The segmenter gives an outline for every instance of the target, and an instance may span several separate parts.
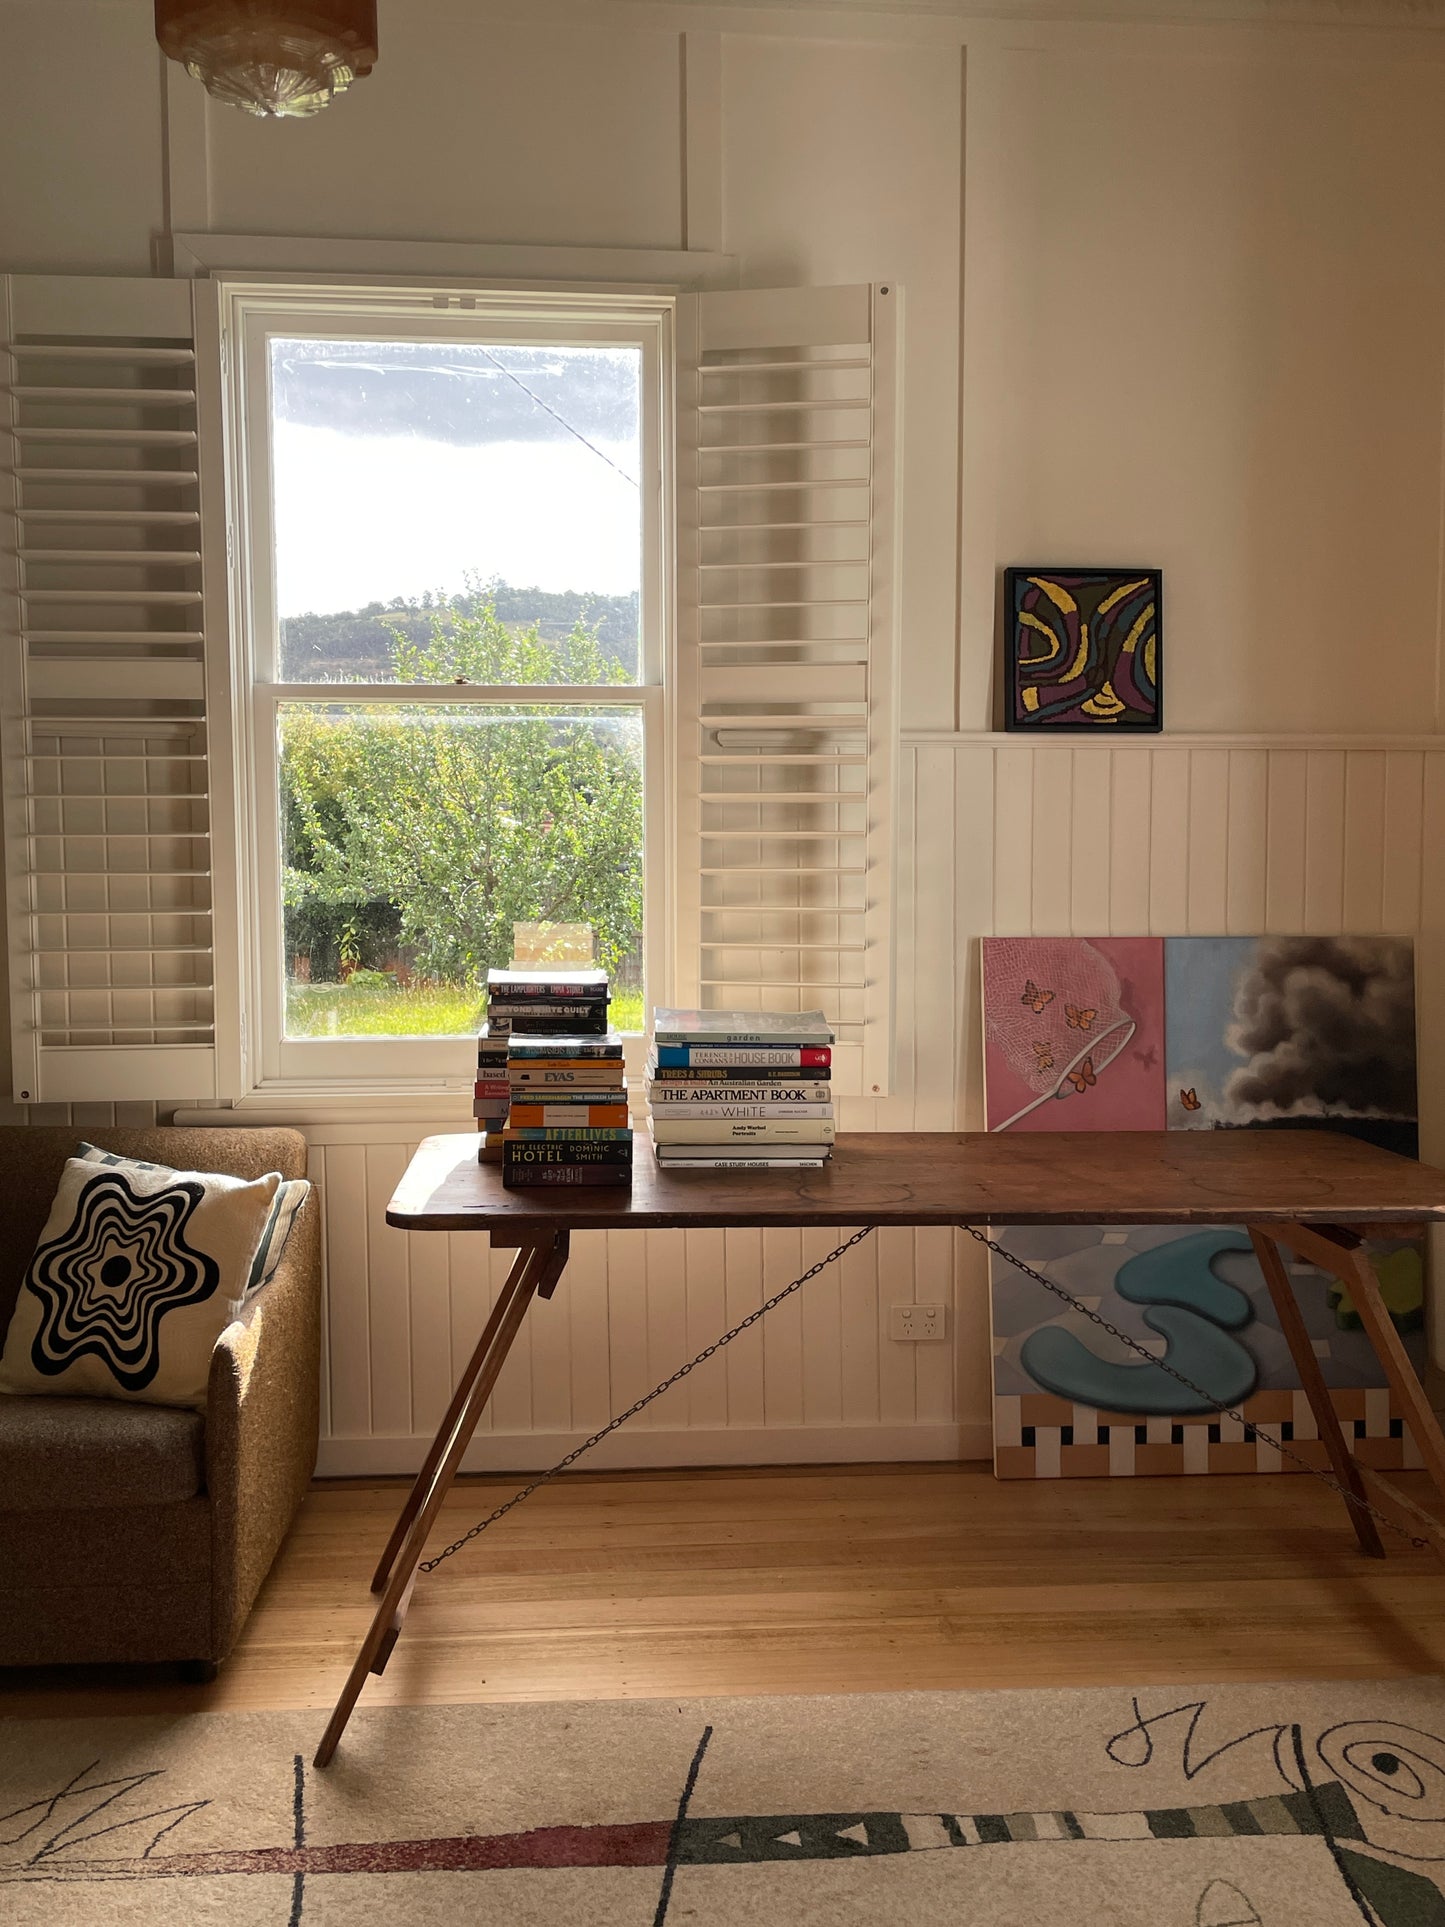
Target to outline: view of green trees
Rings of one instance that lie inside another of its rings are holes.
[[[606,654],[624,667],[627,680],[635,680],[638,666],[639,607],[637,594],[611,596],[518,587],[493,579],[450,597],[440,595],[373,603],[356,610],[289,616],[280,623],[284,674],[289,681],[394,680],[393,653],[398,639],[420,646],[430,643],[437,620],[447,623],[488,612],[496,621],[513,628],[531,625],[546,641],[560,641],[581,624],[590,631]]]
[[[286,705],[280,722],[289,1034],[446,1032],[473,1027],[486,968],[509,960],[515,921],[588,922],[596,932],[597,958],[625,988],[638,987],[642,904],[642,746],[640,712],[567,705],[369,705],[350,694],[335,706]],[[565,631],[541,618],[508,624],[491,594],[440,601],[426,612],[425,630],[391,622],[388,672],[374,680],[406,683],[565,686],[630,684],[634,670],[580,606]]]

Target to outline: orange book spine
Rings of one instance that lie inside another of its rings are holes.
[[[512,1103],[508,1118],[509,1127],[521,1129],[554,1126],[577,1125],[591,1128],[627,1126],[628,1110],[626,1103],[613,1104],[571,1105],[555,1101],[546,1105]]]

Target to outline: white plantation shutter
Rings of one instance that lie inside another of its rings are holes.
[[[706,293],[679,302],[678,606],[676,867],[679,911],[674,973],[680,1001],[715,1008],[824,1008],[838,1032],[834,1077],[841,1092],[872,1095],[889,1090],[892,1058],[895,677],[894,467],[896,290],[891,286]]]
[[[217,1097],[237,1088],[240,1049],[234,904],[213,886],[221,842],[230,848],[230,712],[223,532],[219,565],[204,573],[203,475],[198,431],[197,318],[210,346],[202,357],[213,392],[220,377],[208,283],[14,275],[0,280],[6,373],[0,509],[3,520],[3,755],[9,968],[15,1098],[42,1101]]]

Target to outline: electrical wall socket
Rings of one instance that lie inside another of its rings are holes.
[[[895,1340],[919,1342],[944,1340],[946,1334],[946,1307],[940,1304],[913,1304],[893,1305],[890,1310],[889,1337]]]

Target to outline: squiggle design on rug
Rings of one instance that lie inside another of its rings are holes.
[[[652,1927],[664,1927],[675,1874],[687,1868],[842,1861],[917,1853],[1042,1848],[1062,1852],[1078,1841],[1125,1845],[1248,1838],[1317,1839],[1367,1927],[1438,1927],[1445,1922],[1445,1898],[1436,1882],[1406,1863],[1445,1864],[1445,1739],[1393,1721],[1348,1722],[1332,1726],[1308,1744],[1299,1724],[1279,1721],[1205,1743],[1208,1701],[1194,1700],[1147,1713],[1135,1696],[1130,1720],[1102,1744],[1115,1767],[1144,1772],[1168,1751],[1189,1782],[1230,1752],[1256,1744],[1267,1760],[1249,1797],[1193,1805],[1112,1810],[887,1810],[699,1816],[690,1809],[712,1728],[704,1729],[672,1818],[386,1840],[307,1843],[304,1764],[296,1755],[292,1843],[185,1851],[167,1843],[185,1821],[215,1803],[201,1798],[127,1815],[123,1802],[162,1777],[161,1769],[102,1778],[99,1759],[46,1795],[0,1817],[0,1883],[94,1883],[252,1875],[291,1876],[293,1927],[302,1919],[305,1884],[314,1877],[569,1868],[656,1868],[663,1877]],[[1210,1879],[1187,1927],[1286,1927],[1266,1922],[1231,1879]]]

